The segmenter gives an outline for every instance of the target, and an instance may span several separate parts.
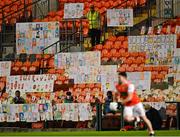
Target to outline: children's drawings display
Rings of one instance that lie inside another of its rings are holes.
[[[175,33],[176,34],[180,34],[180,26],[176,26]]]
[[[64,103],[62,104],[56,104],[54,107],[54,120],[58,120],[73,121],[81,121],[92,120],[92,109],[90,104],[88,103]]]
[[[133,84],[134,84],[136,89],[139,91],[146,90],[150,90],[151,84],[151,72],[129,72],[127,73],[128,81],[129,79],[132,83]]]
[[[149,65],[172,65],[172,60],[174,55],[174,51],[176,47],[176,35],[147,35],[143,36],[129,36],[128,39],[128,48],[129,52],[146,52],[146,64]]]
[[[133,26],[133,9],[108,9],[107,12],[107,25],[110,27],[127,26]]]
[[[0,64],[0,77],[5,76],[9,76],[10,75],[11,67],[11,61],[1,61]]]
[[[48,46],[49,46],[58,41],[59,39],[59,23],[57,22],[38,22],[34,23],[17,23],[16,26],[16,46],[17,54],[23,53],[32,54],[39,54],[43,53],[42,50]],[[44,51],[44,53],[55,53],[55,46]]]
[[[178,65],[180,65],[180,56],[174,56],[173,59],[173,64]]]
[[[102,86],[101,88],[104,93],[105,93],[110,90],[112,91],[116,91],[115,85],[116,86],[118,82],[118,78],[117,67],[116,65],[101,65],[99,69],[100,73],[101,84]]]
[[[101,59],[101,56],[99,51],[95,52],[89,51],[91,52],[80,52],[64,53],[60,53],[55,55],[55,65],[57,68],[61,68],[62,67],[67,68],[77,66],[100,66],[101,62],[100,63]]]
[[[74,67],[70,67],[70,68],[66,70],[66,72],[70,78],[74,79],[74,83],[76,84],[85,83],[101,83],[102,85],[102,91],[107,92],[105,91],[111,90],[115,91],[115,85],[116,85],[118,81],[117,66],[115,65],[102,65],[98,67],[94,66],[86,66]]]
[[[48,121],[57,120],[76,121],[81,121],[92,120],[92,108],[90,104],[88,103],[69,103],[57,104],[53,106],[51,104],[47,103],[43,104],[0,104],[0,122],[15,122],[19,121],[24,122],[29,122]]]
[[[42,75],[26,75],[12,76],[8,76],[7,79],[6,88],[6,92],[10,94],[12,96],[14,96],[15,91],[18,90],[21,92],[49,92],[53,92],[54,82],[54,81],[56,78],[56,76],[54,75],[48,74],[44,74]]]
[[[83,15],[84,4],[82,3],[65,3],[64,10],[64,18],[67,19],[81,18]]]
[[[24,122],[35,122],[49,120],[53,120],[52,106],[53,105],[45,103],[47,104],[0,104],[0,122],[15,122],[19,121]]]

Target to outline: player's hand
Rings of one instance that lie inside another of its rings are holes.
[[[124,100],[123,99],[119,99],[121,100],[117,101],[123,105],[125,104]]]
[[[124,105],[125,103],[126,102],[122,101],[121,104]]]
[[[123,101],[120,97],[118,100],[119,103],[124,104],[122,103]]]

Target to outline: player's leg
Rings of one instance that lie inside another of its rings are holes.
[[[136,106],[135,104],[134,111],[135,112],[138,114],[141,119],[144,119],[142,120],[146,123],[150,136],[151,134],[154,135],[154,131],[152,127],[152,125],[148,118],[146,116],[144,108],[142,103],[138,103]]]
[[[125,121],[130,122],[134,121],[135,119],[135,117],[133,115],[133,107],[129,106],[125,106],[124,109],[123,116]]]
[[[154,134],[154,129],[153,131],[152,125],[149,119],[145,116],[141,116],[141,117],[146,124],[149,132],[150,134]]]

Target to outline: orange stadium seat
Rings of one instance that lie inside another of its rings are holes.
[[[24,12],[23,10],[18,11],[19,9],[23,9],[24,7],[24,0],[18,0],[20,1],[12,0],[14,1],[10,0],[1,0],[0,3],[0,8],[2,8],[5,19],[5,22],[9,24],[14,24],[23,16]],[[27,16],[30,17],[31,15],[32,9],[32,5],[29,3],[32,3],[32,0],[26,0]],[[2,18],[1,16],[3,15],[0,15],[0,26],[2,22]]]

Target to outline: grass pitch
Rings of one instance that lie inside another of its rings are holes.
[[[43,132],[2,132],[1,131],[0,136],[148,136],[148,135],[147,131],[79,131],[59,132],[47,132],[41,131]],[[180,136],[180,130],[167,130],[165,131],[156,131],[156,136]]]

